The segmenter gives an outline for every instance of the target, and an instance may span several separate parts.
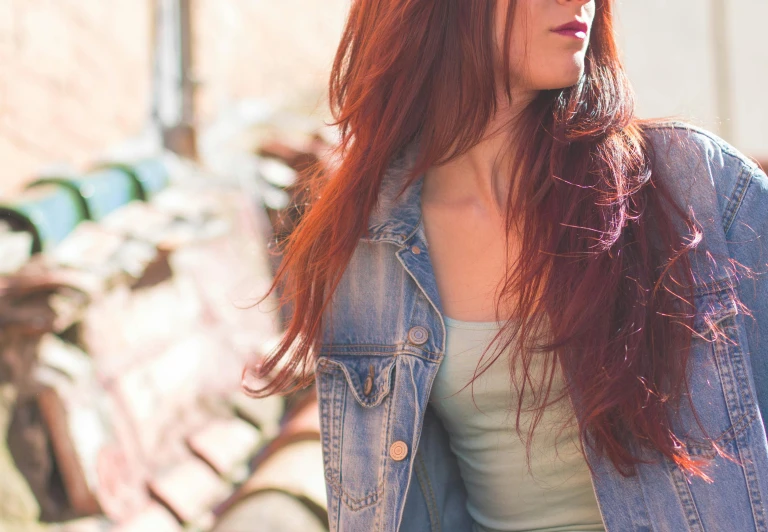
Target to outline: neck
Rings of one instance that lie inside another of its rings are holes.
[[[499,104],[497,113],[488,125],[481,141],[461,155],[441,166],[433,166],[426,172],[422,194],[426,201],[448,205],[471,205],[493,216],[503,216],[506,203],[514,172],[504,157],[508,148],[517,135],[515,120],[536,95],[534,91],[514,95],[513,104],[509,104],[505,99]]]

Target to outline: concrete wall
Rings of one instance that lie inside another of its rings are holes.
[[[731,40],[730,53],[728,59],[732,77],[730,103],[733,114],[734,132],[733,142],[748,152],[768,162],[768,74],[768,33],[765,28],[768,17],[768,3],[764,0],[731,0],[728,5],[731,12],[728,18],[728,33]]]
[[[41,169],[52,164],[69,164],[80,167],[111,146],[141,131],[149,114],[152,45],[150,0],[0,0],[0,162],[0,194],[11,192]]]
[[[638,95],[640,112],[644,117],[676,115],[714,131],[750,156],[768,160],[768,99],[764,96],[768,90],[768,40],[764,27],[768,14],[768,2],[760,0],[618,0],[618,32],[626,66]]]
[[[195,30],[194,54],[196,66],[195,75],[199,82],[197,103],[199,119],[204,123],[239,99],[256,97],[306,113],[324,113],[326,83],[349,4],[349,0],[274,0],[270,1],[238,0],[195,0],[193,13]]]

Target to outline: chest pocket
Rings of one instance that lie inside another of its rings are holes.
[[[748,358],[743,349],[745,342],[742,319],[734,292],[726,283],[712,283],[713,289],[700,288],[694,300],[696,312],[692,345],[689,361],[689,390],[697,411],[698,421],[688,408],[683,408],[674,428],[693,455],[714,458],[717,452],[708,437],[727,452],[735,451],[732,443],[748,429],[757,416],[757,409],[750,387],[747,368]]]
[[[350,346],[323,346],[316,367],[317,392],[319,400],[325,476],[329,496],[338,498],[349,510],[359,510],[376,504],[383,493],[387,452],[387,436],[390,424],[391,407],[397,358],[395,354],[359,353],[349,353]]]

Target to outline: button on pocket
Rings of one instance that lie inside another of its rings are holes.
[[[369,365],[369,372],[364,382],[363,392],[365,396],[369,396],[372,390],[373,386],[374,374],[375,376],[373,365]]]
[[[421,345],[427,342],[428,337],[428,333],[427,329],[421,326],[414,326],[409,330],[408,334],[408,338],[409,342],[415,345]]]
[[[325,345],[321,350],[316,367],[316,377],[326,486],[331,496],[342,503],[348,510],[359,511],[377,504],[385,488],[385,464],[391,459],[387,436],[397,360],[396,356],[371,353],[340,354],[334,345]]]

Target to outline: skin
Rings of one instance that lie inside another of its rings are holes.
[[[429,252],[445,316],[464,321],[495,321],[494,304],[499,284],[517,252],[516,237],[510,234],[509,249],[505,250],[504,208],[513,168],[500,172],[494,170],[494,163],[511,136],[515,134],[508,125],[510,120],[542,90],[561,88],[576,84],[583,73],[589,36],[583,41],[551,32],[553,28],[577,19],[587,23],[591,27],[595,12],[595,0],[518,0],[511,35],[509,68],[512,80],[512,102],[508,102],[502,88],[498,88],[499,112],[488,126],[485,139],[460,157],[443,166],[431,168],[425,173],[421,200],[424,229],[429,247]],[[496,17],[496,42],[502,45],[508,0],[498,0]],[[511,310],[501,308],[501,318],[509,317]]]

